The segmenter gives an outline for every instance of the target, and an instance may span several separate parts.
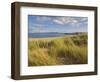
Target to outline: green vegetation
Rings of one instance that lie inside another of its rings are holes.
[[[31,66],[39,66],[54,65],[61,65],[76,64],[86,64],[87,62],[87,38],[88,38],[86,33],[82,34],[78,34],[73,36],[66,36],[58,38],[41,39],[34,40],[33,38],[33,40],[29,40],[29,44],[28,57],[28,65]]]

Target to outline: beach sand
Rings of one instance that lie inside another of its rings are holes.
[[[57,39],[62,38],[64,37],[50,37],[46,38],[28,38],[29,41],[35,41],[44,40],[48,40],[46,41]]]

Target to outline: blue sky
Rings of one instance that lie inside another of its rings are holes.
[[[86,17],[78,17],[64,16],[41,16],[29,15],[28,18],[28,27],[29,33],[38,33],[42,32],[40,33],[45,32],[56,32],[65,33],[80,32],[87,32],[88,22],[88,18]]]

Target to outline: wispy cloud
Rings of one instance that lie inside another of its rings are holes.
[[[47,16],[39,16],[35,19],[38,21],[43,22],[51,20],[51,18]]]
[[[71,17],[58,17],[54,19],[53,22],[55,22],[55,23],[64,25],[69,24],[76,24],[81,22],[82,20],[82,22],[87,20],[87,18],[83,18]]]
[[[44,32],[46,25],[40,24],[35,24],[33,23],[29,29],[29,32],[32,32],[30,33],[35,32]]]
[[[39,28],[46,27],[46,25],[37,23],[37,24],[32,23],[34,24],[30,25],[34,28],[38,28],[37,27]]]
[[[29,32],[76,32],[81,31],[79,32],[83,31],[81,32],[86,31],[87,31],[88,18],[86,17],[78,17],[64,16],[29,16],[28,21],[29,19]]]

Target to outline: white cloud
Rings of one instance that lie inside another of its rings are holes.
[[[38,18],[37,16],[37,21],[46,21],[51,20],[51,18],[46,16],[39,16]]]
[[[61,25],[65,24],[61,21],[57,19],[56,19],[52,21],[58,24],[63,24]]]
[[[32,24],[33,28],[37,28],[37,27],[41,28],[47,25],[41,24],[33,24],[35,23]]]
[[[81,21],[85,21],[89,20],[85,17],[86,18],[82,18]]]
[[[37,33],[44,32],[48,32],[48,28],[46,28],[46,25],[42,24],[33,24],[29,29],[29,33]]]
[[[54,19],[53,22],[55,22],[55,23],[63,25],[68,24],[76,24],[82,22],[80,21],[84,21],[88,18],[79,18],[75,17],[77,18],[73,17],[58,17]]]

